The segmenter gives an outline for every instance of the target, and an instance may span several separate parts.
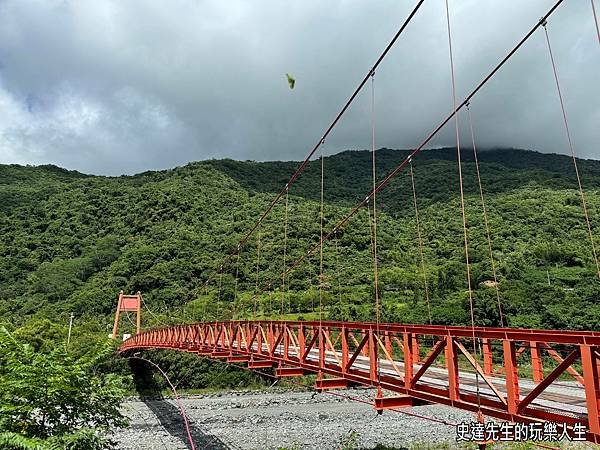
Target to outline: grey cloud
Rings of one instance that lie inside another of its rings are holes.
[[[51,163],[92,173],[117,174],[170,167],[195,160],[217,157],[263,160],[303,158],[413,6],[412,2],[391,1],[365,2],[347,0],[287,2],[267,0],[261,2],[176,0],[172,1],[65,1],[5,0],[0,3],[0,163]],[[443,0],[428,0],[375,75],[377,146],[407,148],[417,145],[434,125],[451,109],[450,79]],[[567,153],[562,120],[543,33],[539,31],[471,104],[480,146],[512,146]],[[599,158],[598,135],[600,127],[600,47],[596,39],[589,2],[568,0],[551,19],[549,28],[576,148],[580,156]],[[458,98],[462,98],[551,5],[549,1],[451,0]],[[368,148],[370,140],[369,89],[363,92],[326,144],[327,153],[350,148]],[[454,145],[453,127],[447,126],[431,145]],[[284,73],[293,73],[297,82],[294,91],[288,89]],[[461,114],[462,138],[467,139],[465,116]]]

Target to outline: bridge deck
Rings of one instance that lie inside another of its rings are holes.
[[[571,412],[573,416],[585,420],[586,416],[586,401],[584,388],[576,382],[565,382],[549,386],[531,405],[538,406],[565,412]],[[495,399],[495,394],[482,379],[477,380],[475,372],[462,371],[459,377],[460,379],[461,392],[477,395],[477,385],[481,396],[485,396],[491,399]],[[439,367],[431,367],[420,380],[421,383],[436,387],[448,389],[448,378],[446,369]],[[398,373],[394,370],[392,363],[384,359],[379,359],[382,374],[399,379]],[[525,396],[535,388],[536,384],[532,380],[520,379],[520,392]],[[506,394],[505,377],[493,376],[488,378],[497,389]],[[360,355],[356,361],[355,366],[367,371],[369,367],[369,358]],[[330,363],[338,362],[332,351],[326,351],[326,361]],[[318,361],[318,351],[312,350],[306,358],[311,361]],[[394,363],[399,370],[404,371],[404,362],[395,359]],[[416,363],[414,367],[415,371],[420,369],[423,365]],[[281,345],[276,353],[282,354],[282,346]],[[290,349],[291,355],[298,355],[295,351]],[[338,351],[337,355],[339,359],[341,355]],[[252,348],[256,351],[256,345]],[[266,346],[262,347],[266,351]]]

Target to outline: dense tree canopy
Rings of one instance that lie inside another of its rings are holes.
[[[97,346],[94,350],[76,358],[61,344],[46,352],[39,351],[29,345],[21,343],[4,328],[0,326],[0,446],[7,449],[20,448],[93,449],[108,448],[110,442],[102,438],[97,432],[125,424],[124,419],[118,408],[124,392],[120,377],[115,374],[103,374],[97,371],[103,360],[114,351],[111,345]]]
[[[225,254],[231,250],[295,169],[296,162],[257,163],[223,160],[194,163],[177,169],[114,178],[84,175],[50,166],[30,167],[0,166],[0,311],[12,328],[25,327],[20,334],[39,326],[43,319],[61,326],[44,325],[49,339],[63,338],[69,312],[76,313],[76,332],[107,334],[119,289],[144,292],[144,325],[179,321],[253,316],[279,317],[282,297],[286,315],[312,317],[318,304],[318,257],[310,258],[286,279],[286,293],[280,291],[284,249],[284,201],[272,213],[240,253],[227,259],[221,274],[215,272]],[[511,326],[600,329],[597,279],[570,158],[515,149],[481,152],[481,171],[488,208],[493,250],[498,273],[501,302]],[[466,324],[469,320],[454,149],[425,151],[414,163],[426,274],[420,268],[410,176],[402,172],[378,198],[379,219],[378,236],[384,321],[428,322],[424,279],[426,279],[433,323]],[[324,249],[325,314],[333,319],[369,320],[373,319],[372,265],[367,210],[360,212]],[[464,167],[467,212],[477,324],[499,325],[499,316],[483,219],[473,163],[467,148]],[[369,152],[345,152],[325,159],[325,230],[329,229],[370,190]],[[308,250],[319,239],[319,165],[312,164],[290,191],[286,260],[288,264]],[[598,219],[600,162],[580,161],[593,227]],[[377,168],[381,178],[406,156],[406,151],[380,150]],[[258,287],[274,281],[274,288],[255,298],[258,262]]]
[[[116,426],[122,420],[116,409],[124,374],[134,373],[134,381],[125,387],[142,393],[166,387],[158,374],[138,361],[113,358],[98,362],[98,345],[110,333],[118,292],[143,292],[142,327],[189,321],[238,318],[318,318],[321,286],[324,318],[369,321],[375,318],[369,211],[362,210],[324,246],[324,273],[320,278],[318,252],[296,268],[284,281],[280,275],[285,265],[304,255],[319,239],[320,164],[312,164],[289,191],[287,227],[285,202],[280,202],[237,255],[236,245],[297,167],[297,162],[244,162],[221,160],[200,162],[170,170],[118,177],[89,176],[51,166],[30,167],[0,165],[0,320],[9,331],[0,332],[0,448],[92,448],[106,445],[91,428]],[[509,327],[600,330],[600,287],[570,157],[518,150],[482,151],[480,158],[501,307]],[[378,197],[378,246],[382,321],[463,325],[470,323],[455,149],[428,150],[413,161],[423,255],[421,262],[411,181],[408,173],[401,173]],[[487,326],[500,326],[500,315],[475,169],[467,148],[463,165],[475,322]],[[324,230],[330,230],[371,189],[370,153],[346,152],[325,158]],[[166,370],[180,389],[260,386],[260,377],[188,354],[151,352],[148,356]],[[594,235],[600,222],[600,161],[580,161]],[[406,157],[407,152],[381,149],[377,160],[380,179]],[[120,332],[133,332],[135,319],[123,313]],[[70,312],[76,314],[70,344],[65,347]]]

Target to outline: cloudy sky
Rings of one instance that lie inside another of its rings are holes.
[[[0,0],[0,163],[39,164],[51,163],[89,173],[112,175],[173,167],[197,160],[226,157],[257,160],[303,159],[415,4],[416,0],[367,1],[363,0],[241,1],[167,0]],[[414,146],[452,109],[444,0],[427,0],[378,71],[375,82],[377,147],[408,148]],[[568,151],[544,35],[539,31],[472,103],[476,133],[481,146],[511,146],[563,153]],[[566,0],[548,24],[576,150],[581,157],[600,158],[600,53],[589,0]],[[554,2],[548,0],[450,0],[458,97],[462,98],[507,52]],[[325,145],[327,153],[370,146],[369,90],[360,96]],[[454,145],[453,128],[447,127],[431,145]],[[285,78],[286,71],[296,76],[296,88],[290,91]]]

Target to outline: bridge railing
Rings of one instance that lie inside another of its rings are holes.
[[[197,353],[234,362],[246,362],[250,368],[275,367],[277,376],[294,376],[310,373],[318,374],[316,388],[344,387],[352,383],[379,387],[395,394],[376,397],[375,406],[380,409],[424,402],[445,404],[515,422],[548,420],[573,426],[578,423],[587,427],[589,440],[600,443],[600,332],[588,332],[520,329],[362,323],[326,321],[301,322],[283,321],[235,321],[187,324],[144,331],[124,342],[119,352],[155,348],[166,348]]]

